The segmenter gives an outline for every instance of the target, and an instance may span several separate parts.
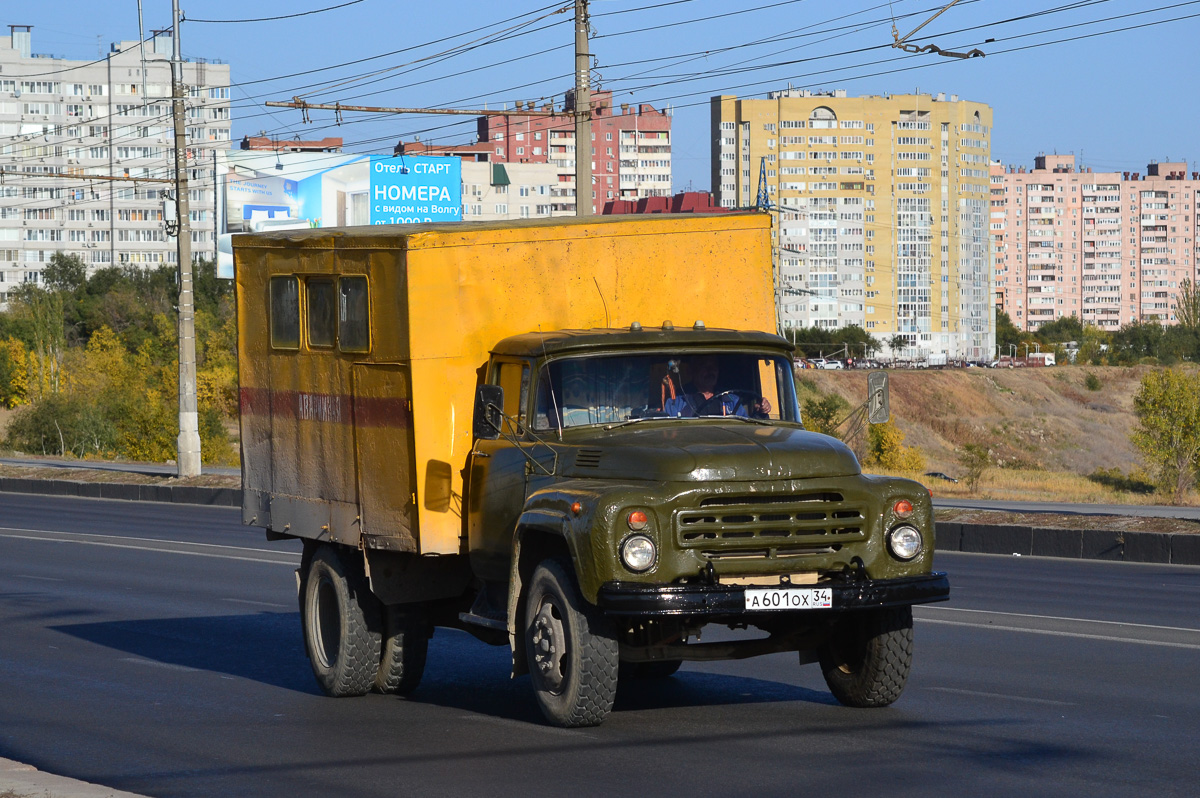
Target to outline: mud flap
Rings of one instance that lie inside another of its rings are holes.
[[[518,614],[523,587],[520,570],[521,552],[521,535],[515,536],[511,560],[507,614],[508,620],[507,624],[512,660],[511,679],[528,673],[528,665],[525,654],[525,648],[519,635],[518,622]]]

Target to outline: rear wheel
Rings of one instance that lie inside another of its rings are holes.
[[[381,654],[381,605],[372,593],[360,565],[344,561],[334,546],[322,545],[314,552],[306,574],[301,608],[306,647],[314,674],[323,691],[328,695],[336,697],[364,695],[372,688],[379,670]]]
[[[846,706],[866,708],[887,706],[898,699],[904,688],[911,667],[913,648],[912,619],[911,606],[855,613],[843,617],[819,653],[820,663],[826,683],[837,700]]]
[[[530,581],[525,604],[525,644],[532,681],[538,703],[548,721],[555,726],[570,727],[594,726],[601,723],[612,709],[618,678],[618,644],[610,623],[584,602],[567,565],[557,560],[545,560],[536,568]]]
[[[377,692],[406,696],[416,689],[422,677],[426,660],[428,640],[428,626],[420,610],[384,606],[383,611],[383,632],[381,644],[381,657],[374,687]]]

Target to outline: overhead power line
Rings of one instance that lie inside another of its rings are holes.
[[[253,23],[291,19],[321,13],[351,6],[362,2],[365,0],[350,0],[350,1],[333,6],[285,15],[258,18],[238,19],[209,19],[187,18],[186,15],[181,16],[181,22],[212,23],[232,24],[237,23]]]

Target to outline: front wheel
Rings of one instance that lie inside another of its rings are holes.
[[[826,683],[836,699],[846,706],[867,708],[888,706],[898,699],[904,688],[911,666],[913,650],[912,610],[909,606],[852,613],[839,620],[829,639],[819,652],[820,663]]]
[[[530,581],[525,606],[524,626],[527,657],[536,698],[543,713],[551,724],[563,727],[579,727],[599,725],[611,710],[616,692],[619,662],[617,641],[610,623],[584,602],[567,567],[559,560],[546,560],[537,566]]]

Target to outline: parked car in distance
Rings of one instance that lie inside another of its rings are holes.
[[[958,484],[959,480],[948,475],[942,472],[932,471],[930,472],[925,472],[925,476],[933,477],[939,479]]]
[[[818,367],[825,369],[835,369],[840,370],[844,368],[844,364],[838,360],[831,359],[827,360],[823,360],[821,365]]]

